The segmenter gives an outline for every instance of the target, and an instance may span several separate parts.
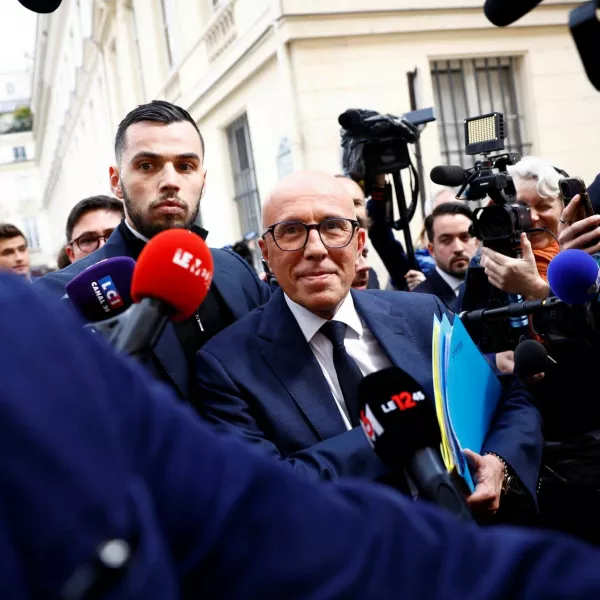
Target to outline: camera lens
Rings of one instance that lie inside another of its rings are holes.
[[[479,231],[484,239],[497,239],[511,236],[513,232],[513,220],[510,211],[504,206],[488,206],[479,214],[478,225]]]

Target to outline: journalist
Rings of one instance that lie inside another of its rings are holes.
[[[577,337],[577,324],[573,320],[572,335],[564,335],[564,323],[549,323],[536,318],[533,322],[556,365],[550,366],[543,379],[534,384],[532,391],[543,418],[543,433],[546,440],[539,489],[540,520],[543,526],[560,529],[600,544],[600,405],[590,393],[597,385],[596,373],[600,362],[600,352]],[[561,176],[547,161],[534,157],[527,157],[508,169],[514,180],[518,202],[530,207],[533,227],[548,230],[521,236],[522,258],[517,259],[505,256],[488,248],[481,250],[481,264],[491,285],[507,293],[520,294],[527,299],[542,299],[551,294],[547,279],[548,263],[561,249],[578,248],[593,253],[600,251],[600,215],[577,221],[578,197],[564,208],[558,185]],[[512,352],[505,352],[497,355],[498,366],[505,371],[512,371],[514,365]],[[569,313],[560,319],[570,325]],[[559,329],[561,334],[552,334]]]
[[[103,341],[83,330],[73,315],[12,275],[0,275],[0,407],[0,506],[0,597],[4,599],[56,599],[167,600],[209,598],[256,600],[395,600],[502,600],[596,600],[600,595],[600,552],[561,536],[504,528],[479,528],[463,523],[431,506],[413,504],[387,488],[353,480],[330,485],[310,483],[231,439],[218,438],[163,384],[153,381],[129,359],[115,356]]]

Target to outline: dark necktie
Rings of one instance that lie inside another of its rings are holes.
[[[363,376],[355,361],[349,356],[344,345],[344,339],[347,325],[337,321],[329,321],[320,328],[320,332],[330,340],[333,346],[333,357],[334,365],[338,379],[352,426],[359,426],[358,386]]]

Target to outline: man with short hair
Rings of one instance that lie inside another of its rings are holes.
[[[157,100],[131,110],[119,125],[115,141],[116,164],[110,167],[110,181],[113,194],[124,202],[126,217],[115,230],[106,243],[96,251],[60,272],[47,275],[36,284],[61,297],[65,295],[65,285],[87,267],[101,260],[118,256],[127,256],[137,259],[149,239],[162,231],[174,228],[187,229],[206,239],[208,232],[195,225],[205,184],[204,141],[196,123],[186,110],[165,101]],[[214,274],[211,287],[203,303],[189,320],[167,325],[155,348],[151,366],[155,374],[173,386],[183,399],[196,397],[193,389],[195,381],[194,366],[196,351],[212,336],[267,300],[271,294],[271,287],[261,282],[250,265],[235,253],[221,249],[212,249]]]
[[[27,241],[23,233],[15,226],[8,223],[0,224],[0,268],[14,273],[27,279],[30,279],[30,259]]]
[[[437,298],[413,293],[351,290],[357,260],[364,247],[365,233],[357,222],[351,196],[338,180],[324,172],[297,172],[282,180],[267,198],[263,207],[264,232],[259,243],[264,257],[280,286],[269,302],[215,337],[198,352],[197,373],[205,418],[219,430],[242,437],[302,475],[315,479],[330,480],[345,476],[376,480],[387,474],[387,469],[376,457],[358,423],[358,385],[364,376],[394,365],[411,375],[433,401],[432,348],[433,315],[440,317],[446,312]],[[529,403],[529,394],[511,377],[480,455],[472,454],[477,489],[468,501],[483,512],[498,510],[506,469],[511,469],[526,486],[533,506],[541,453],[540,413]]]
[[[66,237],[67,241],[66,252],[71,264],[87,256],[104,245],[114,230],[125,216],[123,202],[116,198],[105,195],[97,195],[80,200],[72,209],[67,219],[66,230]]]
[[[469,232],[472,224],[472,212],[465,204],[457,202],[447,202],[438,205],[425,221],[425,226],[429,242],[428,247],[429,251],[436,261],[435,271],[422,283],[415,288],[412,292],[432,294],[440,298],[452,313],[458,311],[458,301],[459,289],[465,278],[471,259],[476,253],[478,246],[478,240]]]

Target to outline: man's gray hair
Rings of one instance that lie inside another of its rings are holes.
[[[521,159],[518,163],[507,167],[508,172],[514,179],[518,179],[524,181],[535,181],[537,194],[544,198],[557,199],[561,198],[559,186],[559,181],[562,177],[554,168],[550,163],[538,157],[532,156],[528,156]]]

